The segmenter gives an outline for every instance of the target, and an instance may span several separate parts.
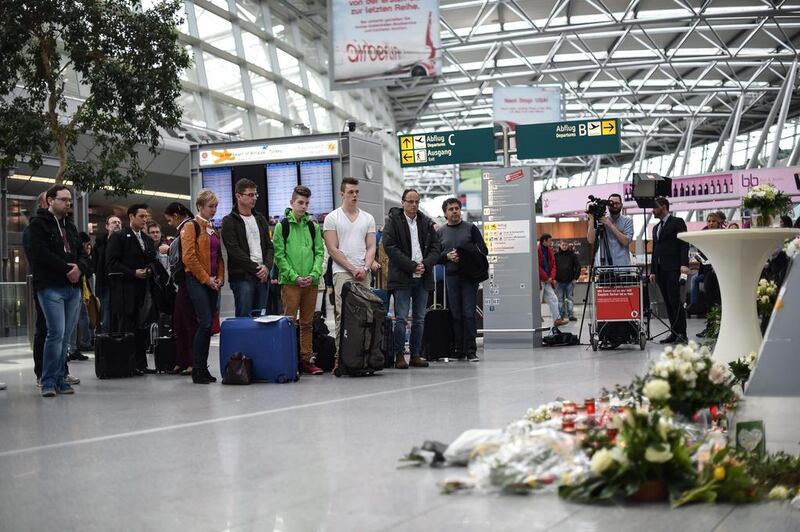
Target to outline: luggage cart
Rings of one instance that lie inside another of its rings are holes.
[[[641,350],[645,350],[647,339],[646,328],[644,323],[642,273],[638,266],[597,266],[591,270],[591,318],[589,328],[592,349],[596,352],[603,342],[613,347],[623,344],[638,344]]]

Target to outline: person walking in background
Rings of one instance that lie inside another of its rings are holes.
[[[375,221],[373,216],[358,207],[359,189],[358,179],[346,177],[341,181],[340,192],[343,205],[327,215],[324,224],[324,236],[325,244],[332,259],[334,290],[335,339],[338,352],[341,320],[341,289],[345,282],[354,281],[369,287],[371,280],[371,266],[374,260],[376,250],[375,229]]]
[[[69,347],[69,335],[77,324],[81,294],[79,286],[80,274],[78,261],[84,256],[77,229],[68,217],[72,197],[70,191],[62,185],[53,185],[46,193],[48,208],[45,212],[39,211],[30,222],[29,240],[31,264],[37,296],[46,320],[47,332],[43,353],[41,385],[43,397],[52,397],[58,394],[71,394],[75,391],[65,380],[65,365]]]
[[[148,289],[148,276],[152,274],[151,262],[155,260],[156,251],[152,239],[144,231],[149,214],[147,204],[139,203],[130,206],[127,211],[129,226],[121,231],[114,233],[109,240],[106,251],[106,264],[109,274],[121,274],[110,290],[112,310],[111,315],[122,319],[122,331],[134,333],[136,340],[135,356],[136,360],[136,375],[142,375],[146,373],[155,373],[154,369],[147,367],[146,351],[149,340],[149,324],[144,316],[147,312],[142,309],[146,307],[146,293]]]
[[[212,317],[217,308],[220,290],[224,283],[224,264],[221,247],[223,242],[211,223],[218,206],[217,196],[211,190],[202,190],[195,201],[199,213],[194,219],[194,223],[185,223],[181,229],[180,238],[187,290],[198,319],[198,326],[193,343],[192,381],[197,384],[208,384],[217,381],[208,370],[208,359],[211,335]]]
[[[105,226],[106,234],[101,235],[96,238],[92,257],[95,274],[95,290],[100,300],[100,323],[99,332],[107,334],[110,330],[110,308],[111,306],[107,273],[107,269],[106,252],[108,241],[111,235],[122,230],[122,224],[120,218],[114,214],[106,218]]]
[[[555,278],[556,282],[555,292],[559,303],[559,309],[561,321],[576,321],[574,314],[574,282],[580,277],[581,267],[578,256],[570,247],[566,240],[559,241],[559,249],[555,254],[556,270],[556,274]]]
[[[555,293],[556,281],[556,266],[555,255],[552,245],[552,235],[545,233],[539,238],[538,253],[539,274],[540,288],[542,294],[542,298],[549,308],[554,322],[554,326],[561,326],[570,322],[565,319],[561,319],[559,307],[558,299]]]
[[[401,202],[402,208],[395,207],[389,210],[383,234],[383,245],[389,260],[388,284],[387,288],[394,298],[395,324],[394,328],[393,349],[396,369],[406,369],[410,366],[415,367],[428,367],[429,363],[422,355],[422,336],[429,292],[434,290],[434,266],[439,260],[441,250],[438,236],[432,220],[419,210],[420,195],[413,189],[407,189],[403,192]],[[412,322],[409,347],[410,361],[406,362],[404,350],[409,309],[411,310]]]
[[[440,261],[446,264],[446,278],[447,302],[452,316],[454,345],[454,358],[461,359],[465,358],[471,362],[478,362],[476,338],[477,338],[476,311],[478,287],[479,283],[468,275],[473,272],[463,271],[474,268],[465,267],[467,256],[461,256],[469,250],[488,256],[488,250],[478,227],[474,224],[462,221],[461,202],[456,198],[448,198],[443,202],[442,207],[447,223],[437,229],[442,248]]]
[[[248,179],[239,179],[235,185],[235,194],[236,202],[231,212],[222,219],[221,235],[228,257],[228,278],[234,295],[235,317],[248,317],[253,309],[265,309],[267,305],[269,274],[273,264],[274,249],[270,238],[268,222],[265,217],[254,210],[259,195],[256,184]]]
[[[306,374],[320,375],[325,372],[315,364],[313,349],[313,332],[312,327],[324,256],[324,248],[322,236],[318,225],[307,212],[311,194],[311,190],[304,186],[296,186],[293,191],[289,207],[285,211],[284,219],[275,227],[273,242],[275,262],[278,266],[282,300],[285,315],[297,320],[299,311],[300,337],[300,361],[301,371]]]
[[[197,318],[187,290],[185,279],[186,272],[182,260],[180,234],[185,224],[193,222],[193,213],[184,205],[178,202],[173,202],[166,207],[164,214],[168,224],[176,229],[179,236],[170,243],[169,256],[170,268],[170,280],[177,289],[173,311],[173,333],[176,345],[176,364],[171,373],[173,374],[192,375],[193,356],[192,347],[198,326]],[[197,227],[195,233],[200,234]]]

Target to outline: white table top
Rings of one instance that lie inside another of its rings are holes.
[[[688,242],[695,243],[699,243],[705,241],[718,241],[757,240],[789,239],[800,234],[800,229],[786,228],[752,228],[735,230],[727,229],[713,229],[680,233],[679,232],[678,237]]]

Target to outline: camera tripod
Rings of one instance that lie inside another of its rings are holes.
[[[606,229],[605,225],[595,218],[594,222],[595,236],[589,270],[589,280],[583,302],[583,308],[578,335],[579,340],[582,336],[582,333],[585,321],[588,300],[593,288],[594,283],[596,258],[599,253],[601,266],[612,266],[613,262],[607,240]],[[602,249],[602,253],[598,252]]]

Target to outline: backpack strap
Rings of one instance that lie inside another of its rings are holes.
[[[290,231],[290,227],[289,222],[287,218],[283,218],[280,223],[281,225],[282,236],[284,241],[284,246],[286,245]],[[311,237],[312,251],[315,246],[316,231],[314,222],[310,221],[307,225]]]

